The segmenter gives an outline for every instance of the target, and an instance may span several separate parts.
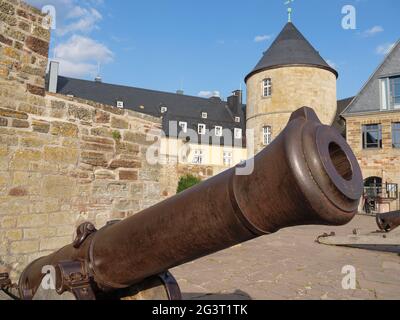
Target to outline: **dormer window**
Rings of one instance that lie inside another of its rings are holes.
[[[215,136],[220,137],[222,137],[223,129],[221,126],[216,126],[215,129]]]
[[[235,121],[236,123],[240,123],[241,122],[241,118],[239,117],[235,117]]]
[[[206,125],[204,124],[198,124],[198,134],[201,135],[205,135],[206,133]]]
[[[202,112],[202,119],[207,119],[208,117],[208,113],[204,112]]]
[[[235,128],[234,131],[234,138],[237,139],[242,139],[242,133],[243,133],[242,129],[238,128]]]
[[[121,109],[125,108],[124,107],[124,102],[120,100],[118,100],[117,103],[117,107]]]
[[[161,113],[163,114],[167,113],[168,109],[166,106],[162,106],[160,109]]]
[[[263,96],[266,97],[271,97],[272,95],[272,82],[271,78],[268,78],[263,80]]]

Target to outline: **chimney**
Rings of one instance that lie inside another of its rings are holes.
[[[227,98],[228,105],[232,113],[236,115],[239,114],[240,109],[242,105],[242,90],[236,90],[234,91],[233,91],[231,96]]]
[[[50,61],[49,68],[49,92],[52,93],[57,93],[58,80],[59,70],[59,62],[54,61]]]

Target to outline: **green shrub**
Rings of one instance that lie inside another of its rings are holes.
[[[122,137],[120,132],[118,131],[114,131],[113,130],[112,135],[114,139],[115,140],[119,141]]]
[[[180,180],[178,186],[177,193],[180,193],[200,183],[201,181],[201,179],[190,174],[189,174],[180,178]]]

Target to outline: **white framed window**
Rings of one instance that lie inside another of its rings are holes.
[[[400,109],[400,76],[393,76],[395,77],[384,78],[379,80],[380,84],[380,102],[382,111]]]
[[[223,128],[220,126],[215,126],[215,136],[220,137],[222,137],[223,133]]]
[[[208,117],[208,113],[204,112],[202,112],[202,119],[207,119]]]
[[[240,123],[241,122],[241,118],[239,117],[235,117],[235,121],[236,123]]]
[[[235,128],[234,131],[234,138],[237,139],[242,139],[242,133],[243,133],[242,129],[238,128]]]
[[[181,128],[182,132],[187,133],[187,122],[179,122],[179,127]]]
[[[263,129],[263,143],[266,147],[267,146],[272,142],[272,127],[270,126],[265,126]]]
[[[203,135],[207,134],[206,133],[206,125],[204,124],[198,124],[198,134]]]
[[[195,150],[194,149],[194,154],[192,163],[195,164],[203,164],[203,151],[199,149]]]
[[[160,109],[161,113],[163,114],[167,113],[168,109],[166,106],[162,106]]]
[[[125,108],[124,107],[124,102],[119,100],[118,102],[117,100],[117,107],[121,109]]]
[[[223,154],[223,162],[224,166],[226,166],[231,167],[233,162],[232,159],[232,152],[228,151],[224,151]]]
[[[268,78],[263,80],[263,96],[266,97],[271,97],[272,95],[272,79],[270,78]]]

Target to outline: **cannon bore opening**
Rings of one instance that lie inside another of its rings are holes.
[[[351,164],[347,156],[340,146],[333,142],[329,145],[329,151],[331,159],[336,169],[340,176],[342,176],[345,180],[350,181],[352,180],[353,176],[353,172]]]

